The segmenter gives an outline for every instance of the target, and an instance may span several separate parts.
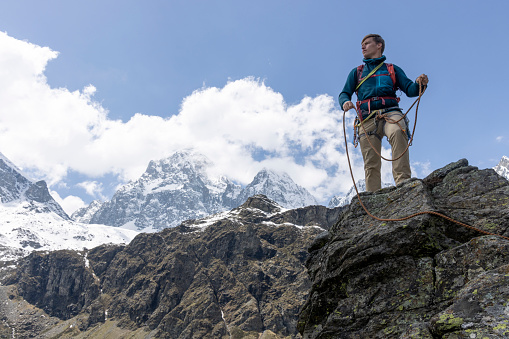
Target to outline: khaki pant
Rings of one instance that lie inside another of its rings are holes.
[[[364,161],[364,165],[366,185],[366,190],[372,192],[381,188],[381,159],[372,148],[364,132],[365,129],[374,148],[381,154],[381,139],[386,135],[392,149],[392,158],[398,157],[403,153],[407,146],[408,140],[406,133],[401,130],[398,124],[406,131],[407,127],[404,118],[396,124],[387,122],[384,120],[377,120],[373,117],[363,123],[364,129],[360,125],[358,132],[360,136],[359,141]],[[404,156],[397,160],[392,162],[392,172],[396,185],[411,177],[411,170],[409,162],[409,154],[407,150]],[[398,111],[392,111],[387,113],[388,117],[394,120],[398,120],[404,115]]]

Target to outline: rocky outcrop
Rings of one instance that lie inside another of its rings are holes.
[[[295,210],[285,210],[264,196],[256,196],[249,199],[241,206],[229,212],[201,220],[188,221],[177,227],[150,234],[140,234],[127,246],[103,245],[84,253],[61,251],[46,253],[34,253],[23,260],[16,275],[6,282],[16,287],[18,295],[46,312],[48,316],[73,323],[73,335],[94,335],[115,321],[115,327],[137,338],[133,333],[141,333],[139,338],[258,338],[263,332],[266,338],[278,338],[297,335],[297,316],[307,297],[311,284],[304,265],[308,255],[307,248],[315,237],[333,224],[342,209],[328,209],[323,206],[312,206]],[[23,332],[17,327],[16,332],[46,338],[45,333]],[[49,333],[57,337],[57,328],[70,329],[59,323]]]
[[[304,338],[496,338],[509,336],[509,310],[507,304],[509,289],[509,241],[498,236],[486,235],[434,215],[422,214],[404,221],[378,221],[367,216],[357,200],[353,200],[329,232],[318,237],[310,247],[310,256],[306,265],[313,283],[308,299],[300,314],[298,327]],[[509,236],[509,183],[491,169],[481,170],[468,165],[467,160],[460,160],[432,173],[425,180],[411,179],[396,187],[382,189],[374,193],[362,193],[361,197],[368,210],[376,216],[387,219],[401,218],[417,212],[436,211],[485,231],[505,236]]]
[[[63,319],[68,319],[78,314],[84,308],[89,306],[100,295],[100,284],[83,256],[75,251],[63,250],[48,253],[34,252],[24,259],[22,264],[19,268],[18,287],[24,299],[30,303],[42,309],[51,315]]]

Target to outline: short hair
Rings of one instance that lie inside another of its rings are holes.
[[[376,34],[367,34],[363,39],[361,43],[362,43],[367,39],[372,37],[376,44],[381,43],[382,45],[381,51],[383,55],[383,53],[385,48],[385,42],[383,38],[380,35]]]

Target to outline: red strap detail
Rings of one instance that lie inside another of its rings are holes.
[[[394,68],[394,65],[390,63],[386,63],[386,66],[388,70],[390,76],[393,83],[394,92],[395,91],[397,90],[396,81],[396,76]]]
[[[362,78],[362,74],[364,66],[364,64],[357,66],[357,76],[358,80],[357,84],[361,82]]]
[[[372,101],[382,100],[382,104],[385,105],[385,100],[390,100],[388,99],[395,100],[399,103],[400,99],[399,97],[373,97],[362,101],[357,101],[357,105],[359,109],[360,107],[360,105],[367,102],[369,107],[369,103]]]

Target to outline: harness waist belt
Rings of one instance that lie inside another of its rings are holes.
[[[372,97],[370,98],[365,100],[359,101],[357,101],[357,110],[360,111],[360,107],[362,104],[367,102],[368,104],[368,110],[369,114],[371,112],[371,108],[370,105],[371,101],[377,101],[381,100],[382,101],[382,105],[385,105],[385,100],[394,100],[399,103],[400,99],[399,97]]]

